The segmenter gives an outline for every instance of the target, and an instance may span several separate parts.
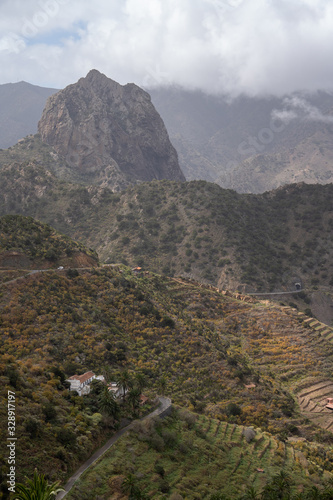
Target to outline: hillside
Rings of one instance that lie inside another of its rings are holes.
[[[232,100],[227,96],[211,96],[198,92],[191,92],[178,88],[158,88],[149,90],[153,102],[165,122],[171,139],[178,152],[180,164],[187,180],[203,179],[240,192],[261,193],[289,183],[301,182],[326,184],[332,182],[332,124],[333,102],[332,95],[324,92],[309,94],[300,93],[279,98],[270,96],[255,99],[244,95]]]
[[[62,235],[49,226],[35,221],[30,217],[7,215],[0,218],[0,269],[8,270],[11,269],[36,269],[55,268],[59,266],[74,267],[90,267],[98,265],[98,258],[96,252],[87,249],[81,244],[76,243],[67,236]]]
[[[15,214],[29,215],[50,225],[97,251],[102,261],[110,263],[121,262],[134,266],[139,266],[172,276],[176,274],[213,284],[221,288],[253,293],[293,292],[296,283],[301,283],[304,291],[296,296],[276,296],[278,300],[297,303],[302,310],[309,310],[328,325],[333,320],[332,305],[332,290],[333,282],[331,229],[332,225],[332,186],[297,184],[259,195],[243,195],[203,181],[179,183],[167,181],[157,181],[141,184],[118,193],[104,187],[82,182],[74,177],[52,152],[50,147],[42,143],[38,136],[32,136],[6,151],[0,151],[0,188],[3,195],[0,202],[0,215]]]
[[[20,451],[17,455],[17,481],[31,475],[35,466],[51,480],[64,480],[116,428],[117,418],[139,414],[130,401],[120,407],[120,416],[112,417],[106,413],[99,391],[83,398],[68,393],[64,381],[68,376],[90,370],[104,375],[110,382],[126,370],[131,380],[145,380],[144,394],[153,400],[158,392],[164,391],[175,404],[197,414],[184,419],[190,424],[197,421],[195,431],[209,463],[207,471],[212,474],[218,457],[223,461],[231,457],[231,446],[237,448],[225,474],[232,476],[239,469],[238,483],[232,479],[233,492],[240,493],[254,482],[256,486],[263,486],[268,477],[258,477],[254,469],[249,477],[241,475],[254,446],[256,464],[265,466],[272,474],[286,465],[298,485],[322,485],[331,475],[332,413],[325,413],[325,398],[332,388],[333,348],[329,335],[313,327],[293,309],[251,299],[224,295],[209,287],[148,273],[136,274],[126,267],[109,266],[104,268],[63,273],[47,272],[30,275],[23,279],[3,286],[0,299],[1,315],[1,396],[5,401],[9,390],[16,393],[16,433],[20,438]],[[192,441],[185,424],[170,424],[157,430],[158,438],[142,429],[145,445],[133,443],[135,458],[150,450],[146,463],[162,462],[169,487],[195,496]],[[306,394],[312,394],[320,386],[327,386],[312,409],[303,403]],[[255,426],[256,440],[247,446],[241,435],[243,426]],[[183,469],[182,486],[173,469],[178,460],[189,464],[189,470]],[[178,437],[169,426],[177,425],[177,432],[185,432],[189,445],[179,448]],[[6,404],[1,404],[1,434],[6,435]],[[208,488],[212,494],[226,476],[220,475]],[[5,472],[6,450],[2,447],[2,482],[6,481]],[[115,474],[125,475],[129,472],[124,466],[125,454]],[[139,459],[132,462],[134,473],[142,473]],[[202,442],[207,434],[207,446]],[[222,447],[216,450],[218,439]],[[319,422],[317,412],[322,412]]]
[[[120,440],[105,457],[78,481],[73,490],[68,496],[68,500],[91,500],[93,491],[93,498],[102,500],[124,498],[124,493],[131,488],[133,497],[147,499],[169,498],[174,500],[189,499],[224,499],[222,500],[261,498],[257,495],[266,489],[267,499],[280,498],[276,496],[268,496],[269,485],[278,483],[285,495],[289,490],[300,498],[316,498],[305,496],[317,490],[311,478],[311,471],[315,470],[305,456],[314,451],[315,445],[303,442],[293,446],[289,443],[282,442],[260,430],[228,423],[198,415],[182,409],[174,409],[173,415],[162,422],[138,423],[133,430]]]

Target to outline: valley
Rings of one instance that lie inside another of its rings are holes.
[[[295,153],[295,170],[302,172],[300,150],[312,151],[311,140],[329,141],[330,125],[321,123],[321,129],[304,119],[301,129],[294,125],[262,154],[246,158],[233,172],[238,185],[210,182],[226,160],[231,161],[240,137],[232,134],[243,123],[241,136],[245,142],[254,120],[253,108],[259,109],[261,127],[272,110],[283,106],[286,101],[267,99],[256,104],[245,98],[229,104],[203,96],[169,93],[169,112],[175,120],[168,128],[183,148],[179,158],[153,102],[164,99],[162,93],[149,94],[134,84],[121,85],[93,69],[86,77],[49,97],[36,133],[0,152],[0,392],[4,404],[9,391],[15,393],[17,414],[16,431],[20,439],[16,466],[18,482],[38,472],[63,485],[95,453],[121,433],[119,440],[79,478],[66,498],[76,500],[124,500],[128,498],[235,500],[250,498],[266,499],[278,483],[289,498],[331,498],[332,473],[333,414],[326,403],[333,398],[333,188],[329,175],[330,148],[322,152],[323,164],[316,172],[304,164],[311,176],[286,176],[271,165],[284,154],[284,172],[288,171],[288,157]],[[6,486],[7,456],[3,446],[0,456],[0,498],[10,499]],[[161,399],[171,402],[170,413],[162,419],[148,418]],[[330,113],[330,95],[312,98],[322,113]],[[276,189],[258,188],[258,178],[267,169],[273,174],[264,176]],[[196,119],[187,139],[184,124],[204,109],[202,121]],[[72,381],[89,382],[89,390],[81,392],[70,390]],[[0,430],[5,442],[6,404],[0,407]],[[189,160],[189,152],[200,174],[182,168]],[[201,101],[201,108],[193,106],[193,99]],[[207,179],[196,179],[205,170]],[[205,124],[214,115],[208,130]]]

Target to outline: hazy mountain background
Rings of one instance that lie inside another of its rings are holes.
[[[29,134],[33,134],[37,132],[37,125],[48,97],[56,92],[56,89],[45,88],[23,82],[11,83],[0,85],[0,148],[7,148],[13,145],[20,139]]]

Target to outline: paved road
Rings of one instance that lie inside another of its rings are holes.
[[[70,477],[64,488],[64,491],[60,492],[56,497],[56,500],[60,500],[65,497],[68,492],[72,489],[75,483],[84,472],[90,467],[112,446],[120,437],[134,426],[135,421],[130,424],[118,432],[111,438],[105,443],[105,445],[98,450],[76,471],[74,475]],[[161,415],[171,407],[171,399],[164,397],[159,397],[160,404],[158,408],[148,415],[142,418],[141,420],[145,420],[152,417]]]
[[[300,293],[305,291],[306,290],[302,289],[297,290],[297,289],[293,291],[275,292],[271,292],[273,293],[267,292],[262,292],[248,293],[244,293],[244,295],[254,296],[258,296],[269,295],[269,296],[274,295],[278,295],[295,294]]]

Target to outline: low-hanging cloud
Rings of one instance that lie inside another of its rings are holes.
[[[323,114],[321,110],[309,102],[304,98],[297,96],[288,97],[283,100],[283,109],[281,110],[274,109],[271,114],[273,119],[278,119],[287,124],[291,121],[295,119],[302,119],[308,121],[312,121],[324,123],[329,124],[333,124],[333,115]]]
[[[2,0],[0,7],[0,62],[2,69],[1,83],[22,80],[60,88],[75,81],[94,67],[121,83],[132,82],[148,87],[172,84],[213,93],[261,95],[266,94],[282,95],[298,90],[331,89],[333,80],[332,52],[333,48],[333,3],[327,0],[194,0],[62,0]]]

